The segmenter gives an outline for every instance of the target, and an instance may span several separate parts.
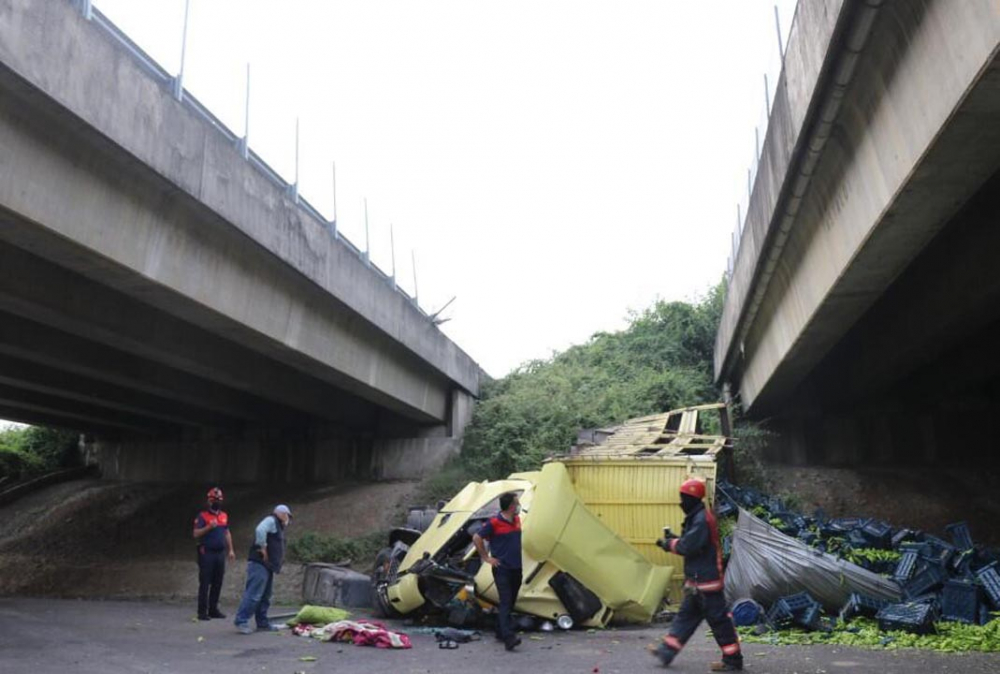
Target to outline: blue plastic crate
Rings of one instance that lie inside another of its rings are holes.
[[[908,582],[903,585],[903,590],[908,600],[918,596],[925,594],[940,587],[947,578],[947,573],[938,565],[924,563],[916,573]]]
[[[914,550],[905,550],[902,554],[893,574],[893,579],[902,584],[908,581],[914,573],[918,560],[918,553]]]
[[[931,634],[934,630],[934,622],[936,618],[936,612],[931,604],[919,604],[907,603],[905,604],[891,604],[881,609],[876,616],[880,629],[886,631],[905,631],[917,634]]]
[[[717,501],[715,509],[716,515],[719,519],[735,516],[739,509],[727,499]]]
[[[809,630],[818,630],[823,627],[822,620],[822,607],[817,604],[807,608],[799,613],[795,615],[794,623]]]
[[[891,545],[893,549],[897,549],[906,542],[915,538],[917,533],[909,529],[901,529],[896,531],[891,538]]]
[[[969,581],[952,579],[945,583],[941,598],[942,617],[946,620],[956,621],[973,624],[978,622],[981,599],[981,587]]]
[[[766,617],[768,624],[775,628],[779,628],[786,627],[792,624],[794,617],[783,600],[778,599],[767,612]]]
[[[852,593],[847,602],[841,610],[840,617],[842,621],[847,622],[857,616],[870,617],[874,617],[879,611],[891,602],[858,593]]]
[[[846,536],[848,542],[854,549],[861,549],[870,547],[868,539],[860,529],[856,529],[848,532]]]
[[[817,540],[818,536],[815,532],[807,530],[801,530],[798,535],[798,539],[807,545],[813,545]]]
[[[785,603],[790,612],[794,615],[818,605],[818,603],[806,592],[802,592],[797,594],[783,597],[779,600]]]
[[[833,519],[828,522],[828,526],[833,529],[842,533],[844,533],[863,527],[868,521],[867,519],[852,517],[854,518],[839,518]]]
[[[961,551],[974,549],[974,545],[969,528],[967,523],[963,521],[947,525],[944,529],[951,535],[953,546]]]
[[[985,592],[995,610],[1000,610],[1000,574],[997,573],[996,566],[996,562],[989,565],[978,570],[975,575],[978,580],[982,585]]]
[[[964,578],[968,580],[974,580],[971,570],[971,565],[975,556],[975,551],[971,549],[966,549],[961,552],[952,559],[949,566],[952,575]]]
[[[870,547],[885,549],[890,548],[892,539],[892,527],[887,523],[875,520],[871,520],[861,529],[862,533],[867,540]]]

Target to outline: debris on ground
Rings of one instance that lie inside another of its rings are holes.
[[[350,642],[357,646],[370,646],[387,649],[408,649],[412,647],[409,637],[405,634],[390,630],[382,623],[366,620],[342,620],[337,622],[324,625],[298,624],[293,629],[293,633],[297,636],[309,637],[326,642]]]
[[[926,532],[896,527],[873,518],[826,518],[821,510],[807,517],[789,508],[779,499],[722,482],[718,489],[718,514],[728,519],[741,512],[731,544],[725,546],[733,557],[734,575],[749,598],[735,601],[733,613],[744,639],[771,644],[833,643],[842,645],[896,648],[912,647],[946,651],[1000,652],[1000,552],[976,544],[965,521],[946,526],[947,540]],[[761,555],[761,542],[781,551],[780,564],[747,564]],[[815,598],[805,591],[773,597],[773,588],[795,589],[795,584],[822,593]],[[739,549],[746,543],[743,513],[758,532],[748,550]],[[832,558],[878,576],[867,576],[846,567],[835,573],[826,561]],[[847,589],[852,590],[838,606],[835,600]],[[859,591],[860,583],[869,583],[874,590]],[[759,577],[746,579],[748,568]]]

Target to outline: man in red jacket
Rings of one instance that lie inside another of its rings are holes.
[[[201,511],[194,520],[193,536],[197,542],[199,577],[198,604],[198,620],[227,617],[219,609],[218,604],[225,572],[226,556],[231,561],[235,561],[235,556],[230,532],[228,526],[228,515],[220,509],[224,498],[221,488],[215,487],[207,493],[207,509]]]

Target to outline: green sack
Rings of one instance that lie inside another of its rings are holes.
[[[293,626],[301,624],[324,625],[341,621],[350,617],[350,613],[343,609],[331,607],[304,605],[300,610],[296,616],[287,622],[288,626]]]

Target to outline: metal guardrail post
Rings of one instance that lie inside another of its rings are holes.
[[[190,0],[185,0],[185,8],[182,35],[181,55],[179,72],[174,79],[174,97],[179,101],[183,101],[183,81],[186,53],[186,47],[188,27]]]
[[[364,262],[369,266],[371,265],[370,254],[370,237],[369,228],[368,211],[367,198],[364,198],[364,209],[365,231],[366,246],[363,255]]]
[[[244,134],[240,144],[240,150],[243,158],[247,160],[249,153],[249,140],[250,96],[250,65],[248,62],[246,70],[245,105],[245,121]]]
[[[337,212],[337,199],[336,176],[336,163],[332,161],[332,177],[333,199],[333,218],[329,225],[332,235],[335,240],[339,239]]]
[[[85,20],[90,21],[93,17],[92,4],[92,0],[78,0],[77,3],[81,14]]]

